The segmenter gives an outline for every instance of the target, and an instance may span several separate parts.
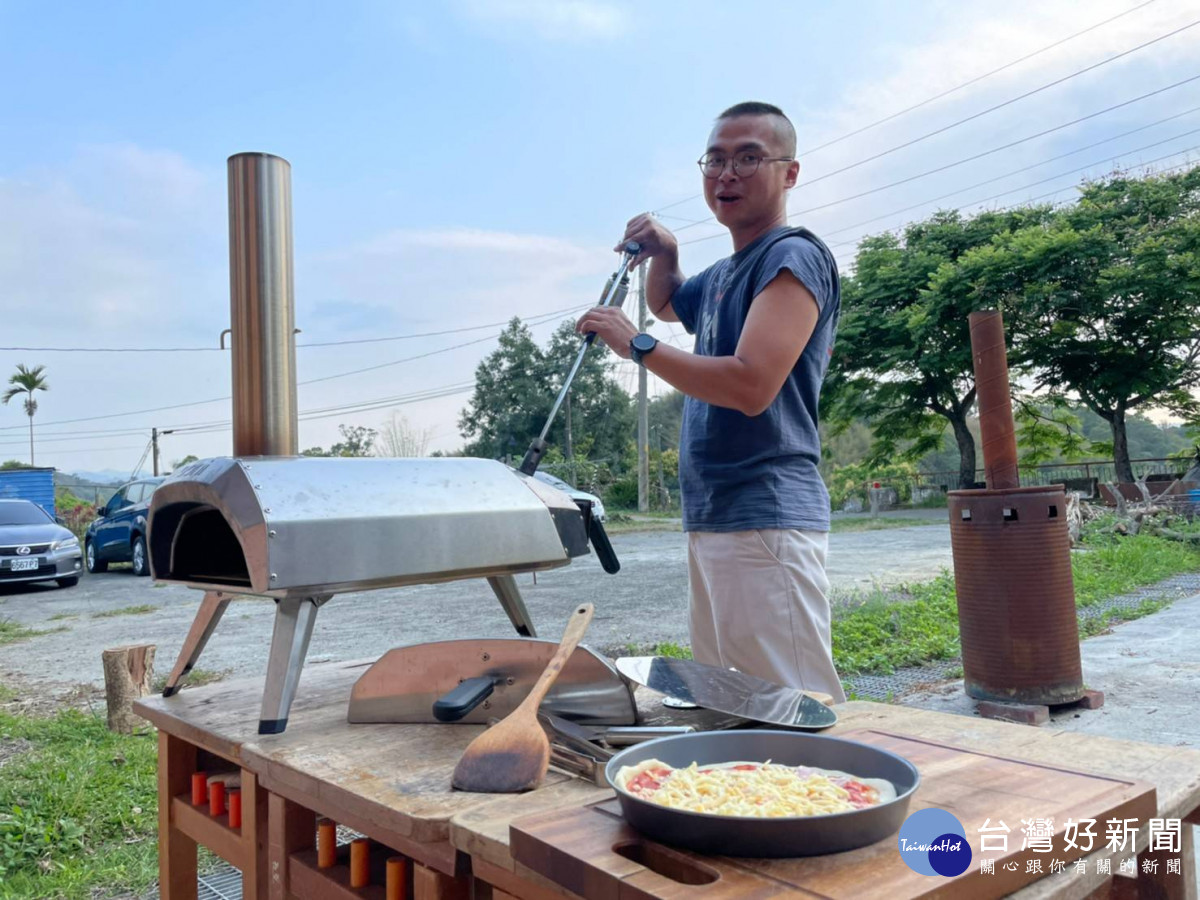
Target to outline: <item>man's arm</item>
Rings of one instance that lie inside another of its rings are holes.
[[[685,394],[713,405],[734,409],[748,416],[758,416],[770,406],[810,339],[819,317],[819,307],[814,297],[790,271],[784,269],[754,299],[735,352],[732,356],[706,357],[692,354],[662,342],[643,360],[646,368]],[[637,331],[620,310],[597,308],[582,316],[578,326],[579,332],[595,331],[620,357],[629,358],[629,341]]]

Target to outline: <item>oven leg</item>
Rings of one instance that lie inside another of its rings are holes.
[[[510,575],[490,577],[487,580],[518,633],[524,637],[536,637],[536,631],[514,577]]]
[[[278,734],[285,730],[291,705],[295,695],[314,625],[317,611],[332,595],[303,598],[287,598],[276,601],[276,616],[267,670],[258,734]]]
[[[180,683],[193,668],[229,604],[231,597],[218,592],[206,592],[199,609],[164,688],[163,697],[169,697],[178,691]]]

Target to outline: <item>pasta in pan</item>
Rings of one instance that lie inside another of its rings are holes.
[[[858,778],[843,772],[765,763],[732,762],[701,767],[696,763],[680,770],[656,760],[648,760],[631,767],[622,767],[617,776],[617,787],[633,796],[677,810],[720,815],[770,818],[821,815],[854,811],[886,802],[896,797],[895,787],[885,780]]]

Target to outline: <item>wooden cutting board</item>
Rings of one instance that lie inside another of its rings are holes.
[[[1066,820],[1096,819],[1094,851],[1105,848],[1106,819],[1138,819],[1143,836],[1157,808],[1154,785],[995,756],[912,736],[865,729],[838,735],[894,752],[913,762],[923,779],[908,812],[932,806],[953,813],[963,825],[972,850],[972,865],[955,879],[921,875],[908,868],[898,852],[896,836],[848,853],[789,859],[750,859],[702,856],[649,841],[624,822],[616,799],[514,820],[509,831],[514,860],[590,900],[644,900],[648,898],[805,897],[894,900],[929,897],[999,898],[1050,873],[1051,859],[1070,863],[1092,851],[1066,849],[1064,836]],[[1022,850],[1022,819],[1053,818],[1053,853]],[[1009,828],[1007,853],[992,849],[982,854],[979,830],[989,818],[992,827],[1003,821]],[[1027,872],[1027,860],[1041,860],[1042,875]],[[994,860],[995,874],[981,873],[983,859]],[[1016,862],[1015,872],[1003,868]]]

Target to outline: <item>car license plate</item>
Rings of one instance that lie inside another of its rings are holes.
[[[36,558],[29,558],[25,559],[15,559],[11,561],[11,570],[15,572],[20,571],[33,571],[39,569],[39,560]]]

